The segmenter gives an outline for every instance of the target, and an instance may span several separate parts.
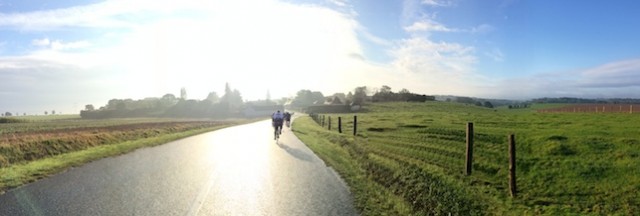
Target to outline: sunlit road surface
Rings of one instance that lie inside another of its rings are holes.
[[[277,145],[273,137],[273,131],[268,120],[256,123],[224,129],[188,138],[151,148],[141,149],[125,155],[100,160],[8,192],[0,196],[0,215],[279,215],[356,215],[348,189],[336,173],[329,168],[286,128]]]

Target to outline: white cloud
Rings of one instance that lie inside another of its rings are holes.
[[[357,29],[359,34],[361,35],[366,39],[378,45],[385,46],[391,46],[393,42],[389,40],[378,37],[372,34],[365,28],[359,25]]]
[[[36,39],[32,41],[32,45],[37,46],[45,46],[45,47],[50,45],[51,43],[51,42],[48,38],[44,38],[42,39]]]
[[[483,82],[487,79],[474,70],[477,62],[476,51],[474,47],[454,42],[434,41],[430,38],[432,32],[472,32],[471,29],[452,28],[442,23],[436,21],[436,12],[430,15],[424,14],[419,4],[434,6],[454,6],[452,1],[416,1],[406,0],[403,5],[403,17],[407,23],[412,24],[403,28],[409,34],[408,38],[396,41],[396,45],[389,51],[394,60],[391,64],[390,70],[394,71],[396,76],[404,77],[401,81],[397,82],[398,86],[408,86],[409,90],[430,94],[455,94],[477,96],[477,82]]]
[[[447,0],[422,0],[421,3],[426,5],[438,7],[446,7],[453,6],[453,1]]]
[[[429,40],[423,37],[414,37],[409,39],[401,40],[391,53],[395,60],[392,64],[393,69],[406,78],[403,85],[411,84],[419,92],[444,94],[459,93],[468,93],[472,83],[482,78],[475,73],[473,67],[476,62],[475,51],[473,47],[469,47],[454,43],[441,42],[437,43]]]
[[[491,79],[495,81],[485,82],[485,85],[477,85],[476,92],[487,97],[518,99],[524,99],[544,97],[570,97],[593,98],[602,98],[623,97],[636,98],[640,97],[640,59],[630,59],[621,61],[611,62],[591,68],[579,70],[561,71],[535,74],[530,76],[505,79]]]
[[[142,22],[155,15],[166,15],[176,11],[196,9],[203,6],[208,7],[209,4],[194,0],[185,0],[177,4],[173,1],[169,0],[108,0],[103,2],[94,4],[49,10],[35,11],[23,13],[0,13],[0,27],[4,26],[9,27],[16,28],[23,31],[46,31],[60,28],[71,27],[110,28],[133,28],[137,26]]]
[[[632,59],[608,63],[589,69],[583,71],[580,78],[578,81],[577,85],[581,87],[592,88],[608,88],[631,87],[631,86],[640,87],[640,59]]]
[[[486,53],[484,54],[493,60],[497,62],[503,62],[504,60],[504,55],[500,49],[499,48],[495,48],[488,52],[484,52]]]
[[[78,41],[65,43],[60,41],[53,41],[51,44],[51,48],[55,50],[63,50],[76,49],[85,48],[90,46],[90,43],[86,41]]]
[[[459,31],[459,30],[446,27],[444,25],[429,19],[419,21],[415,22],[410,26],[403,28],[408,32],[454,32]]]
[[[495,30],[495,27],[491,26],[493,25],[486,24],[482,24],[480,25],[479,25],[470,29],[469,32],[473,33],[477,33],[482,34],[490,32]]]
[[[348,0],[326,0],[329,1],[331,3],[340,7],[344,7],[347,6],[348,2]]]
[[[45,38],[41,39],[37,39],[33,40],[31,44],[35,46],[42,47],[53,50],[67,50],[85,48],[90,46],[90,44],[88,41],[84,41],[64,42],[59,40],[55,40],[53,41],[48,38]]]

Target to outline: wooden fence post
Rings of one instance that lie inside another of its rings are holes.
[[[473,148],[473,125],[472,121],[467,123],[466,132],[466,169],[465,173],[466,175],[470,175],[472,170]]]
[[[512,197],[516,197],[517,196],[516,177],[516,154],[515,139],[515,135],[510,133],[509,138],[509,174],[510,172],[509,179],[509,183],[510,193]]]
[[[322,115],[322,127],[326,126],[325,125],[325,117],[326,116]]]
[[[342,124],[341,117],[338,117],[338,132],[341,133],[342,133]]]
[[[630,109],[629,113],[632,114],[633,112],[633,107],[634,106],[630,105]]]
[[[328,130],[331,130],[331,116],[329,116],[328,119]]]
[[[354,115],[353,135],[356,136],[357,134],[357,117],[358,116]]]

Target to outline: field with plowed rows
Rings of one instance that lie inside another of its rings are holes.
[[[579,104],[570,104],[572,105],[567,105],[550,108],[538,109],[537,112],[544,112],[548,113],[553,112],[561,112],[584,113],[625,113],[634,114],[632,113],[639,114],[640,112],[640,104]]]

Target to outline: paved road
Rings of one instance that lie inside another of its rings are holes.
[[[274,140],[269,120],[256,123],[228,128],[176,141],[156,147],[141,149],[125,155],[99,160],[40,181],[10,191],[0,196],[0,215],[279,215],[356,215],[348,189],[336,173],[329,168],[286,128],[278,144]]]

